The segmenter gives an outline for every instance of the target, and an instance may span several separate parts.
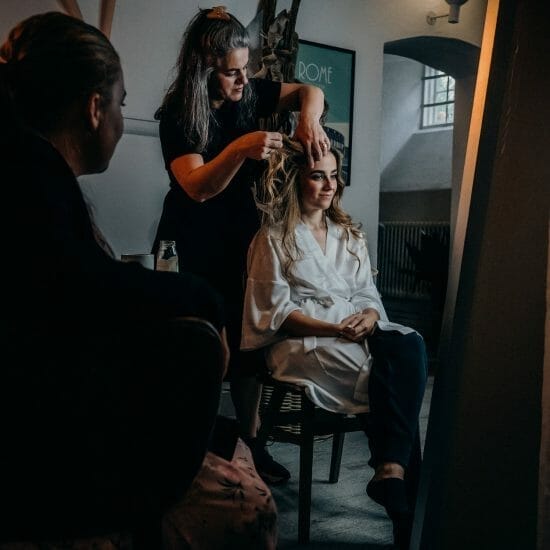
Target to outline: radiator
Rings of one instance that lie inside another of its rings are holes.
[[[431,292],[433,277],[446,277],[448,261],[449,241],[449,223],[443,222],[385,222],[379,224],[378,243],[378,275],[376,281],[377,287],[382,296],[412,298],[429,298]]]

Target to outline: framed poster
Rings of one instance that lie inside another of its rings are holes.
[[[352,140],[353,106],[355,60],[355,51],[321,44],[300,39],[295,70],[295,79],[302,83],[309,83],[320,87],[324,92],[328,106],[328,110],[325,122],[325,129],[334,147],[343,153],[343,175],[346,185],[350,185],[350,179]]]

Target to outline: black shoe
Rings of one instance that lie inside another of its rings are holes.
[[[379,504],[385,507],[387,512],[390,517],[406,514],[409,510],[405,481],[398,478],[384,478],[377,480],[371,480],[367,485],[366,491],[370,498]]]
[[[245,441],[249,448],[250,448],[256,470],[265,483],[272,485],[276,485],[284,483],[290,479],[290,472],[283,466],[274,460],[273,458],[264,446],[259,445],[256,438],[253,439],[246,439]]]

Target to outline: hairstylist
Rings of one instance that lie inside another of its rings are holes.
[[[264,448],[259,448],[255,439],[259,424],[258,411],[261,387],[257,379],[257,354],[239,352],[247,249],[260,224],[252,189],[259,179],[271,152],[282,147],[282,134],[260,130],[260,119],[281,110],[300,110],[300,117],[295,136],[304,146],[311,164],[328,153],[330,143],[319,122],[324,106],[324,95],[320,89],[309,85],[273,82],[261,79],[248,78],[249,40],[244,26],[221,6],[200,11],[190,22],[185,32],[177,63],[177,76],[169,88],[156,117],[160,119],[160,136],[165,163],[170,179],[170,189],[166,197],[155,244],[155,251],[160,239],[175,239],[182,271],[189,271],[203,276],[223,295],[227,313],[227,326],[231,357],[229,372],[232,397],[243,438],[251,449],[257,470],[266,482],[275,483],[285,481],[291,475],[284,467],[274,461]]]

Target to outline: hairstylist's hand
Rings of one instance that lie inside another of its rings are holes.
[[[318,161],[330,151],[330,141],[322,127],[318,119],[306,116],[302,113],[294,135],[294,138],[300,141],[304,147],[308,160],[309,166],[313,167],[315,161]]]
[[[250,158],[256,160],[268,159],[274,149],[282,148],[283,144],[282,138],[282,134],[278,132],[255,131],[242,136],[233,142],[234,146],[237,147],[241,154],[246,158]]]
[[[341,333],[342,337],[346,338],[357,343],[361,341],[373,332],[376,326],[376,322],[380,319],[378,312],[373,309],[367,309],[365,311],[351,315],[342,320],[341,324],[343,327]]]

